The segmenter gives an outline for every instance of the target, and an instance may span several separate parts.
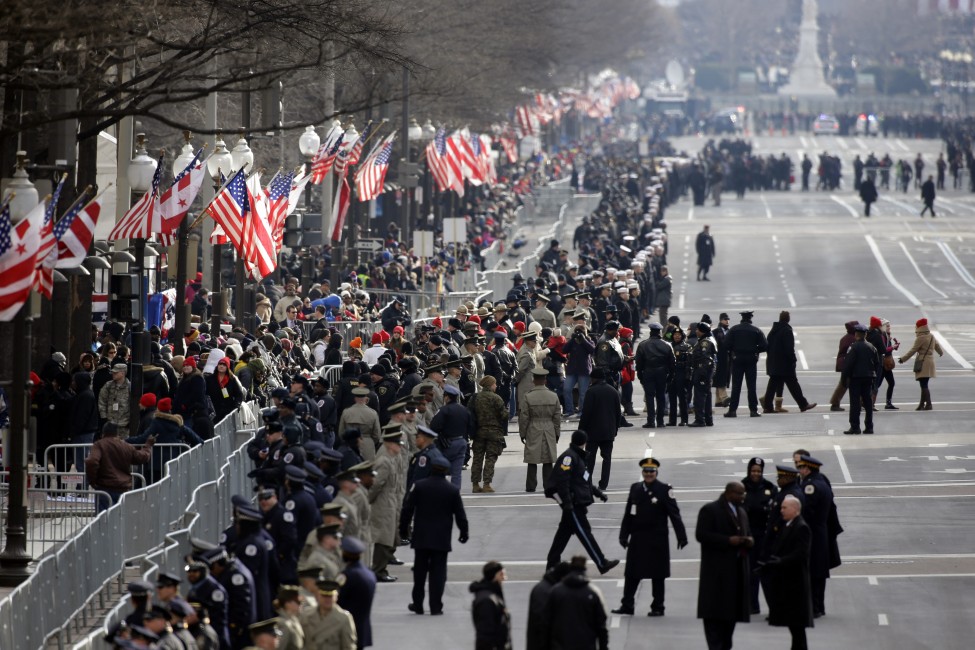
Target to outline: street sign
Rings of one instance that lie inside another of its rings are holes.
[[[443,220],[443,239],[444,243],[456,242],[463,243],[467,241],[467,233],[466,222],[464,218],[447,218]]]
[[[419,257],[432,257],[434,254],[434,233],[430,231],[413,231],[413,253]]]
[[[357,250],[370,251],[379,251],[382,247],[382,239],[362,239],[355,242],[354,248]]]

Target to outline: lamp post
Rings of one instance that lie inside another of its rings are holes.
[[[221,319],[225,310],[225,303],[221,288],[222,258],[221,245],[213,244],[213,287],[211,287],[211,335],[215,336],[220,330]],[[207,170],[213,182],[214,192],[219,192],[221,185],[221,174],[225,172],[229,175],[233,167],[233,160],[220,133],[218,131],[214,152],[207,161]],[[179,332],[181,337],[185,332]]]
[[[246,307],[245,288],[245,269],[243,256],[238,252],[235,269],[234,311],[235,315],[235,324],[247,327],[245,316]],[[245,137],[245,132],[241,130],[239,139],[231,153],[232,163],[234,171],[253,166],[254,156]],[[220,332],[213,332],[214,336]]]
[[[10,587],[17,586],[30,576],[29,565],[31,557],[27,550],[27,507],[26,503],[27,487],[27,441],[29,418],[28,397],[32,384],[29,380],[32,318],[29,300],[14,318],[13,327],[13,341],[12,378],[10,384],[10,401],[9,458],[4,459],[10,470],[6,522],[6,546],[0,554],[0,586]],[[9,206],[12,223],[19,223],[38,203],[38,192],[30,181],[26,171],[26,152],[18,151],[14,180],[8,187],[7,195],[11,194]]]
[[[189,270],[188,249],[188,234],[186,218],[181,221],[178,231],[177,250],[176,293],[175,329],[177,334],[175,341],[176,354],[185,354],[183,334],[187,331],[190,319],[190,305],[186,304],[184,299]],[[192,136],[189,130],[183,132],[184,144],[179,155],[173,161],[173,173],[174,177],[183,171],[194,160],[194,152],[191,144]]]

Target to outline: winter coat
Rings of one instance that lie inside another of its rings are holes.
[[[99,416],[98,401],[90,388],[91,380],[91,375],[85,372],[78,372],[73,377],[76,393],[72,401],[67,436],[69,441],[84,435],[97,433],[99,426]]]
[[[189,375],[183,375],[176,389],[172,405],[173,413],[180,415],[185,419],[192,418],[197,412],[208,413],[206,398],[207,392],[205,380],[199,370],[195,370]]]
[[[503,440],[506,434],[509,414],[507,407],[501,397],[491,390],[483,390],[473,396],[468,404],[468,408],[473,416],[475,429],[473,435],[475,439],[490,440]]]
[[[570,336],[568,340],[563,347],[563,351],[568,357],[568,361],[565,368],[566,375],[583,375],[587,376],[591,374],[593,361],[593,356],[595,353],[595,342],[587,336],[580,337]]]
[[[512,649],[510,615],[506,606],[501,584],[493,581],[482,581],[472,582],[469,588],[474,597],[472,608],[472,617],[475,630],[475,650],[508,650]]]
[[[91,451],[85,461],[85,471],[89,482],[93,488],[120,492],[124,492],[132,489],[131,467],[149,462],[151,455],[151,447],[142,450],[138,449],[115,436],[105,436],[94,443]]]
[[[922,366],[920,372],[914,372],[916,380],[924,378],[932,378],[936,377],[934,353],[943,356],[943,351],[940,345],[930,332],[927,326],[923,326],[915,329],[915,341],[911,348],[904,356],[900,357],[899,361],[903,363],[916,354],[922,361]]]
[[[163,367],[150,364],[143,367],[143,394],[150,393],[154,394],[158,400],[169,397],[170,393],[170,388],[168,379]]]
[[[236,376],[230,374],[226,386],[222,388],[216,374],[205,376],[206,392],[213,405],[215,413],[214,421],[219,422],[235,410],[245,399],[244,390]],[[224,391],[226,389],[226,397]]]
[[[558,582],[550,569],[542,579],[532,589],[530,594],[527,627],[527,639],[526,650],[544,650],[545,646],[545,612],[552,589]]]
[[[386,546],[395,547],[397,543],[397,534],[396,525],[405,486],[405,476],[399,458],[393,456],[383,447],[376,452],[374,468],[376,474],[373,486],[369,488],[368,495],[371,506],[370,524],[372,541]]]
[[[180,455],[185,449],[178,447],[167,446],[174,444],[186,444],[192,446],[202,444],[200,437],[191,429],[184,426],[182,417],[169,413],[157,411],[154,418],[145,432],[140,435],[128,438],[124,441],[136,446],[145,444],[150,436],[156,436],[156,445],[168,445],[152,447],[152,475],[146,478],[152,482],[158,480],[163,476],[165,464]]]
[[[518,391],[519,413],[519,435],[525,442],[523,461],[528,464],[554,463],[558,454],[557,447],[561,422],[561,405],[556,394],[543,385],[532,387],[532,390]]]
[[[801,516],[797,516],[789,525],[783,525],[771,546],[769,553],[770,563],[765,566],[762,571],[763,582],[767,590],[769,607],[769,624],[773,626],[796,626],[813,627],[813,617],[809,566],[811,543],[811,530]]]
[[[672,279],[669,275],[657,279],[655,283],[656,303],[655,303],[657,307],[670,307],[672,300]]]
[[[846,333],[839,341],[838,352],[836,357],[835,372],[842,372],[848,350],[855,340],[854,328],[858,321],[850,321],[845,323]]]
[[[597,381],[587,390],[582,408],[582,414],[579,424],[579,429],[587,432],[589,440],[595,442],[610,441],[615,439],[622,419],[621,400],[619,391],[604,381]]]
[[[795,351],[795,337],[791,326],[788,322],[777,321],[773,325],[767,337],[768,346],[766,360],[766,371],[768,376],[788,376],[795,375],[797,359]]]
[[[100,419],[114,423],[124,430],[129,427],[131,383],[126,378],[120,385],[113,380],[103,386],[99,394],[98,405]]]
[[[631,485],[619,534],[621,544],[627,547],[625,574],[627,578],[650,579],[660,579],[670,577],[670,551],[668,519],[673,527],[679,544],[687,545],[687,535],[671,486],[656,479],[650,484],[640,481]]]
[[[606,626],[607,616],[604,600],[599,589],[591,585],[584,572],[573,571],[553,588],[549,596],[549,602],[544,612],[544,642],[542,647],[552,650],[609,650],[608,631]]]
[[[533,377],[532,370],[536,367],[537,363],[536,357],[534,352],[525,345],[518,351],[516,360],[517,364],[517,369],[515,375],[514,382],[517,386],[518,394],[526,393],[532,389],[533,385]]]
[[[460,492],[443,474],[435,474],[416,482],[403,503],[402,511],[399,522],[401,536],[406,538],[411,522],[413,526],[413,533],[410,539],[412,548],[419,550],[450,552],[452,548],[452,532],[455,521],[461,538],[469,535],[469,527]]]
[[[697,605],[697,618],[716,619],[728,622],[746,622],[750,620],[749,572],[748,555],[744,546],[732,546],[729,540],[730,536],[749,536],[750,530],[747,515],[743,507],[738,508],[738,521],[733,517],[727,500],[722,495],[719,499],[703,506],[699,512],[696,529],[696,539],[701,545],[701,555],[699,589]]]

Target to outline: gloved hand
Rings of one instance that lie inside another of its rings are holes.
[[[688,542],[687,538],[682,540],[678,540],[677,545],[678,550],[681,550],[687,546],[688,546]]]
[[[628,539],[623,537],[620,537],[619,541],[620,545],[623,549],[627,549],[628,547]]]
[[[458,540],[461,544],[466,544],[470,537],[466,534],[461,534]]]
[[[520,437],[522,444],[527,444],[527,439],[524,437]]]
[[[600,500],[604,503],[608,502],[608,496],[604,493],[600,492],[599,496]]]

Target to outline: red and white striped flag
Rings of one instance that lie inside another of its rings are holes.
[[[393,132],[373,151],[360,167],[355,178],[359,199],[363,202],[371,200],[382,194],[384,186],[384,180],[387,172],[392,151],[392,144],[396,134]]]
[[[459,170],[462,179],[466,179],[473,185],[478,186],[483,182],[469,133],[466,128],[455,132],[448,140],[447,145],[452,160],[458,161],[455,169]]]
[[[40,248],[45,209],[43,200],[21,221],[17,225],[12,224],[8,205],[4,205],[0,212],[0,321],[9,322],[17,313],[28,298],[33,287],[36,270],[37,255]]]
[[[533,108],[527,105],[521,105],[516,108],[516,120],[519,128],[523,136],[534,135],[537,130],[536,123],[536,117]]]
[[[351,204],[352,192],[351,187],[348,181],[347,174],[349,167],[346,166],[340,176],[339,189],[334,199],[331,214],[329,235],[332,241],[336,242],[341,241],[346,217]]]
[[[443,192],[451,188],[452,184],[451,177],[451,169],[447,159],[446,135],[444,127],[440,126],[437,131],[434,138],[426,147],[426,154],[428,166],[437,186],[438,191]]]
[[[246,181],[246,187],[250,210],[245,214],[244,237],[244,245],[239,251],[245,259],[256,267],[260,278],[269,275],[274,271],[276,255],[274,239],[269,221],[270,217],[270,204],[268,195],[260,185],[260,173],[255,173]]]
[[[57,240],[58,254],[56,268],[75,268],[81,265],[88,253],[100,213],[101,206],[97,199],[85,205],[80,202],[70,209],[55,225],[54,234]]]
[[[344,132],[341,126],[336,125],[331,128],[324,141],[320,146],[317,154],[312,163],[312,171],[311,182],[316,185],[322,182],[334,163],[335,158],[342,143]]]
[[[161,180],[162,164],[163,159],[161,156],[152,181],[152,187],[126,213],[114,227],[108,237],[109,242],[120,239],[142,238],[149,239],[153,233],[161,232],[162,226],[162,217],[160,209],[158,189]]]
[[[287,207],[286,216],[291,215],[297,207],[301,199],[303,193],[310,179],[310,175],[306,173],[303,168],[293,179],[291,188],[289,193]]]
[[[275,254],[279,253],[283,243],[283,235],[288,212],[289,198],[294,176],[293,171],[283,174],[279,172],[273,177],[266,190],[270,209],[269,214],[269,222],[275,246]]]
[[[243,250],[243,237],[246,214],[250,209],[250,205],[246,183],[247,179],[243,169],[237,171],[225,185],[218,192],[205,211],[209,213],[214,220],[222,229],[222,236],[226,237],[239,251]],[[217,234],[215,228],[210,240]]]
[[[484,134],[477,136],[480,146],[479,158],[484,178],[486,183],[493,184],[497,182],[497,175],[494,160],[492,154],[492,141],[491,137]]]
[[[201,147],[187,167],[176,176],[173,183],[161,196],[159,200],[159,207],[161,218],[161,229],[158,233],[160,242],[164,245],[171,245],[176,240],[176,231],[190,209],[200,190],[203,183],[208,175],[204,163],[198,159],[203,151]]]
[[[517,145],[516,141],[512,138],[501,136],[500,141],[509,163],[513,164],[517,162],[518,158]]]

